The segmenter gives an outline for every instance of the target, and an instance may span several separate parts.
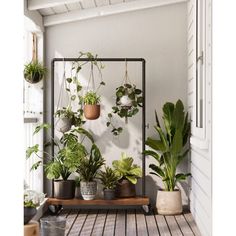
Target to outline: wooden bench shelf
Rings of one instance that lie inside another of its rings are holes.
[[[91,200],[84,200],[75,198],[73,199],[65,199],[67,200],[62,199],[52,198],[48,198],[47,203],[47,204],[52,205],[58,205],[71,206],[88,205],[92,206],[93,205],[108,206],[112,205],[123,206],[133,206],[137,205],[140,206],[145,205],[149,205],[149,198],[147,197],[134,197],[132,198],[120,198],[112,200],[97,199]]]

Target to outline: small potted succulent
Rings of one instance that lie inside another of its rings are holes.
[[[92,91],[88,91],[85,95],[83,99],[84,103],[84,115],[86,119],[90,120],[94,120],[98,118],[99,118],[100,114],[100,103],[101,99],[99,95],[97,95],[97,93]]]
[[[150,164],[149,167],[151,170],[150,174],[160,177],[164,185],[164,189],[158,190],[157,197],[156,207],[159,214],[167,215],[171,215],[178,214],[182,213],[182,203],[181,192],[176,186],[178,182],[183,181],[191,174],[189,173],[177,173],[177,168],[180,163],[186,158],[188,151],[187,144],[189,139],[190,131],[190,123],[188,120],[188,113],[185,113],[183,104],[181,100],[177,100],[176,104],[168,102],[164,104],[163,109],[163,121],[165,129],[161,128],[158,118],[157,113],[155,113],[156,117],[156,124],[154,128],[157,132],[159,138],[155,139],[148,137],[145,144],[152,149],[143,152],[147,155],[151,156],[155,159],[155,163]]]
[[[117,183],[118,183],[119,177],[113,169],[109,167],[105,167],[105,171],[101,171],[98,178],[99,178],[104,188],[103,187],[104,199],[106,200],[110,200],[115,199],[115,191]]]
[[[42,79],[45,75],[47,71],[47,70],[42,64],[37,61],[32,61],[24,66],[24,77],[27,82],[32,83],[32,84],[37,83],[42,80]]]
[[[142,173],[141,168],[137,165],[132,163],[134,161],[132,157],[129,157],[124,153],[121,154],[121,159],[119,160],[114,160],[112,163],[115,173],[119,176],[119,180],[117,185],[116,192],[117,197],[134,197],[136,194],[135,187],[136,182],[137,184],[137,178],[141,177]]]
[[[26,224],[35,216],[37,212],[37,208],[43,201],[45,197],[45,195],[36,191],[27,189],[27,190],[24,191],[24,224]]]
[[[104,161],[98,148],[94,143],[91,148],[90,154],[82,158],[79,166],[77,170],[78,174],[79,174],[81,179],[80,184],[80,188],[81,194],[84,200],[92,200],[95,198],[97,190],[97,183],[95,179],[99,170],[104,163]]]

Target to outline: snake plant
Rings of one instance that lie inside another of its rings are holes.
[[[174,191],[177,182],[184,180],[191,174],[177,173],[177,167],[183,160],[187,155],[189,149],[186,148],[190,132],[190,123],[188,120],[188,113],[184,113],[184,106],[181,100],[178,100],[175,104],[168,102],[164,104],[163,109],[163,119],[165,131],[161,128],[157,114],[155,110],[156,124],[154,127],[159,136],[158,139],[155,139],[148,137],[145,144],[153,150],[144,151],[145,155],[151,156],[156,159],[156,164],[150,164],[149,167],[153,170],[149,173],[160,177],[162,180],[166,191]]]

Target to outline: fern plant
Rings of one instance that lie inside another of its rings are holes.
[[[159,136],[158,139],[155,139],[148,137],[145,144],[152,149],[144,151],[145,154],[152,156],[156,160],[156,164],[150,164],[149,167],[153,170],[149,173],[157,176],[161,178],[164,185],[166,191],[174,191],[177,182],[184,180],[191,174],[177,173],[176,175],[177,167],[184,159],[186,157],[189,150],[186,147],[188,140],[190,132],[190,123],[188,120],[188,113],[185,114],[184,110],[184,106],[181,100],[178,100],[175,104],[168,102],[164,104],[163,109],[163,119],[165,131],[161,128],[158,117],[155,110],[156,124],[154,127]]]

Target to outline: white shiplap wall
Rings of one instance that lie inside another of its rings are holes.
[[[195,115],[196,117],[196,91],[197,93],[196,84],[196,46],[196,2],[201,0],[190,0],[188,3],[188,109],[191,116],[191,161],[190,165],[192,176],[191,180],[190,201],[190,208],[193,216],[203,236],[209,236],[213,234],[211,229],[212,225],[212,195],[211,191],[212,185],[211,183],[212,179],[212,174],[211,165],[212,161],[211,152],[211,80],[211,0],[201,1],[204,5],[203,10],[203,17],[204,21],[203,28],[203,56],[203,69],[204,97],[203,95],[204,103],[204,121],[202,129],[197,128],[195,124],[196,122]]]

